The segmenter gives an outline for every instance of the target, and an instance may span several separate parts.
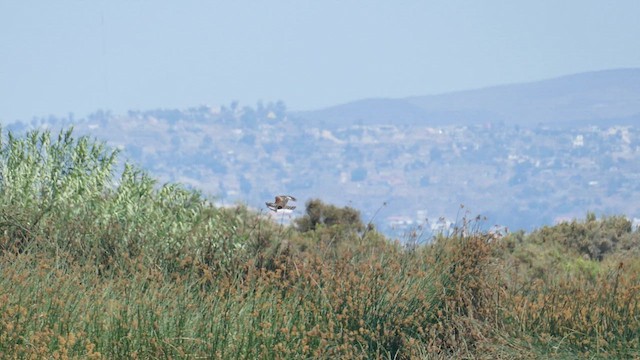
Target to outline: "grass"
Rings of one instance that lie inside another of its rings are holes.
[[[0,150],[0,358],[110,359],[117,358],[311,359],[570,358],[640,358],[640,288],[639,233],[619,217],[578,221],[525,234],[487,233],[478,224],[482,219],[462,220],[457,229],[428,243],[407,248],[387,240],[370,227],[364,231],[353,209],[340,209],[314,201],[315,210],[330,212],[340,218],[334,225],[320,222],[305,231],[276,224],[242,206],[219,210],[200,194],[173,184],[159,184],[129,163],[115,171],[117,154],[86,138],[74,139],[69,130],[52,139],[50,133],[31,133],[22,138],[6,135]]]
[[[235,277],[187,274],[168,279],[162,272],[141,265],[136,273],[99,275],[89,267],[75,266],[55,267],[56,260],[22,254],[5,257],[0,282],[0,328],[5,335],[0,342],[0,356],[45,357],[54,354],[104,358],[212,357],[220,358],[367,358],[372,354],[384,358],[393,358],[411,344],[418,341],[428,328],[430,309],[434,309],[437,299],[429,275],[414,264],[401,263],[394,254],[357,260],[354,254],[345,254],[331,263],[312,257],[299,261],[284,261],[271,270],[257,268],[250,262],[244,266],[244,275]]]

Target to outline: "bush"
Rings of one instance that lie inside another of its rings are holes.
[[[168,273],[188,263],[212,266],[218,269],[232,267],[246,259],[244,249],[248,237],[242,224],[247,218],[226,216],[216,209],[197,192],[185,189],[176,184],[159,184],[145,172],[125,163],[119,177],[114,177],[118,151],[107,150],[105,145],[83,137],[75,140],[71,130],[61,132],[54,141],[49,132],[30,132],[23,138],[16,138],[9,132],[0,149],[0,249],[16,253],[31,252],[44,252],[52,256],[69,255],[73,261],[93,263],[100,271],[115,266],[126,266],[128,259],[141,257],[146,265],[159,267]]]
[[[622,216],[617,216],[603,217],[598,220],[593,213],[588,213],[585,221],[574,220],[570,222],[564,222],[552,227],[544,227],[531,234],[532,241],[539,242],[557,243],[581,255],[585,255],[591,259],[601,261],[606,255],[622,249],[628,250],[639,245],[638,234],[633,234],[631,221]]]
[[[364,230],[364,225],[361,220],[359,211],[350,207],[339,208],[333,205],[327,204],[318,199],[307,200],[305,215],[301,218],[297,219],[295,223],[299,231],[306,232],[315,230],[321,226],[330,227],[338,227],[347,232],[360,232]]]

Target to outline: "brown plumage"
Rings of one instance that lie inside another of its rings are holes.
[[[269,209],[276,212],[279,210],[283,209],[292,210],[296,208],[296,206],[293,206],[287,205],[288,201],[297,201],[295,197],[288,195],[279,195],[275,197],[275,202],[267,202],[265,203]]]

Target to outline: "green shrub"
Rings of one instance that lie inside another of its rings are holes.
[[[43,251],[52,255],[68,254],[76,261],[93,263],[100,268],[126,265],[126,259],[141,257],[150,265],[157,266],[169,272],[184,265],[184,261],[206,264],[221,269],[234,266],[244,258],[247,235],[241,231],[243,218],[226,216],[215,208],[196,191],[187,190],[176,184],[159,184],[145,172],[125,163],[118,178],[114,175],[117,164],[117,151],[108,150],[106,146],[84,137],[75,140],[71,130],[61,132],[54,141],[49,132],[30,132],[23,138],[17,138],[9,132],[0,149],[0,229],[2,250],[17,252]]]
[[[638,234],[633,234],[631,223],[628,219],[622,216],[617,216],[603,217],[598,220],[593,213],[588,213],[585,221],[573,220],[569,222],[564,222],[551,227],[547,226],[540,229],[531,234],[532,241],[539,242],[558,243],[571,250],[575,251],[581,255],[585,255],[592,259],[600,261],[608,254],[615,252],[620,248],[624,248],[628,249],[639,246]]]

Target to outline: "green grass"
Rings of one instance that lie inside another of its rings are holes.
[[[0,283],[1,314],[0,327],[5,335],[0,342],[1,355],[17,354],[21,357],[59,353],[88,357],[93,351],[107,358],[160,357],[273,358],[367,357],[371,354],[391,359],[402,350],[404,340],[420,337],[429,321],[429,313],[437,301],[428,273],[406,274],[395,258],[363,259],[356,262],[350,253],[330,265],[320,261],[280,263],[275,270],[256,269],[251,263],[246,265],[242,276],[211,278],[212,274],[166,276],[162,272],[140,266],[137,273],[98,275],[88,267],[66,266],[57,270],[54,259],[39,258],[24,254],[5,258]],[[397,271],[386,271],[391,266]]]

